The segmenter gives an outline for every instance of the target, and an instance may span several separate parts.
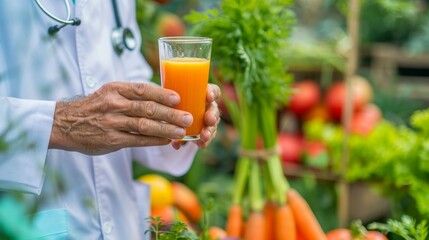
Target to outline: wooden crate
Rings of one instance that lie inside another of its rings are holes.
[[[369,51],[372,59],[371,64],[371,72],[376,86],[382,90],[391,92],[399,96],[405,96],[409,98],[429,101],[429,54],[413,54],[405,51],[393,45],[385,44],[379,44],[371,47]]]

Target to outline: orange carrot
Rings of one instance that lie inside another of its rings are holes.
[[[196,194],[188,187],[184,184],[179,182],[172,182],[173,195],[174,205],[178,207],[192,222],[197,223],[198,223],[201,217],[202,213],[200,203]]]
[[[275,213],[275,235],[277,240],[296,240],[297,238],[296,227],[294,218],[293,213],[290,206],[287,204],[283,204],[285,205],[278,206]],[[275,238],[270,238],[273,239]]]
[[[296,240],[306,240],[304,236],[303,238],[303,234],[297,231],[297,236]]]
[[[245,229],[244,232],[244,240],[266,240],[265,225],[264,216],[262,212],[251,212],[246,223]]]
[[[275,235],[275,220],[276,204],[273,202],[269,201],[265,203],[263,212],[265,220],[265,225],[266,239],[269,240],[273,240]]]
[[[242,236],[243,228],[242,209],[240,205],[238,204],[232,204],[229,210],[229,212],[226,225],[226,231],[228,236],[230,237],[237,238],[241,238]]]
[[[290,206],[292,210],[296,225],[298,230],[303,236],[307,240],[328,240],[322,229],[313,212],[305,200],[298,192],[293,189],[289,189],[287,193],[287,202]]]

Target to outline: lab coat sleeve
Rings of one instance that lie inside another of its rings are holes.
[[[28,100],[0,96],[0,190],[5,190],[25,192],[39,195],[41,191],[44,180],[44,168],[47,154],[55,107],[55,102],[50,101]]]
[[[190,167],[198,148],[195,143],[187,143],[178,150],[175,150],[171,145],[167,145],[158,147],[153,147],[137,148],[133,149],[133,157],[134,159],[152,169],[168,173],[176,176],[184,174]],[[149,81],[152,75],[152,70],[139,51],[141,44],[141,35],[136,21],[135,10],[135,1],[130,1],[132,12],[131,10],[129,26],[135,34],[138,42],[136,50],[132,51],[127,51],[126,59],[128,60],[126,66],[128,66],[127,72],[127,76],[130,81],[134,82]]]

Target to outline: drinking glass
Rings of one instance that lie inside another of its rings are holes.
[[[193,122],[191,126],[186,129],[186,136],[182,139],[183,141],[196,140],[200,139],[200,133],[204,125],[204,116],[206,104],[206,95],[209,75],[211,50],[212,44],[212,39],[204,37],[183,36],[181,37],[163,37],[158,40],[159,50],[161,83],[162,87],[173,90],[180,95],[180,102],[175,108],[191,113],[193,117]]]

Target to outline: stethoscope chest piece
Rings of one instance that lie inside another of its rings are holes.
[[[133,33],[129,28],[125,27],[120,27],[112,30],[111,35],[112,44],[115,51],[119,56],[123,53],[124,49],[127,49],[131,51],[134,50],[137,44]]]

